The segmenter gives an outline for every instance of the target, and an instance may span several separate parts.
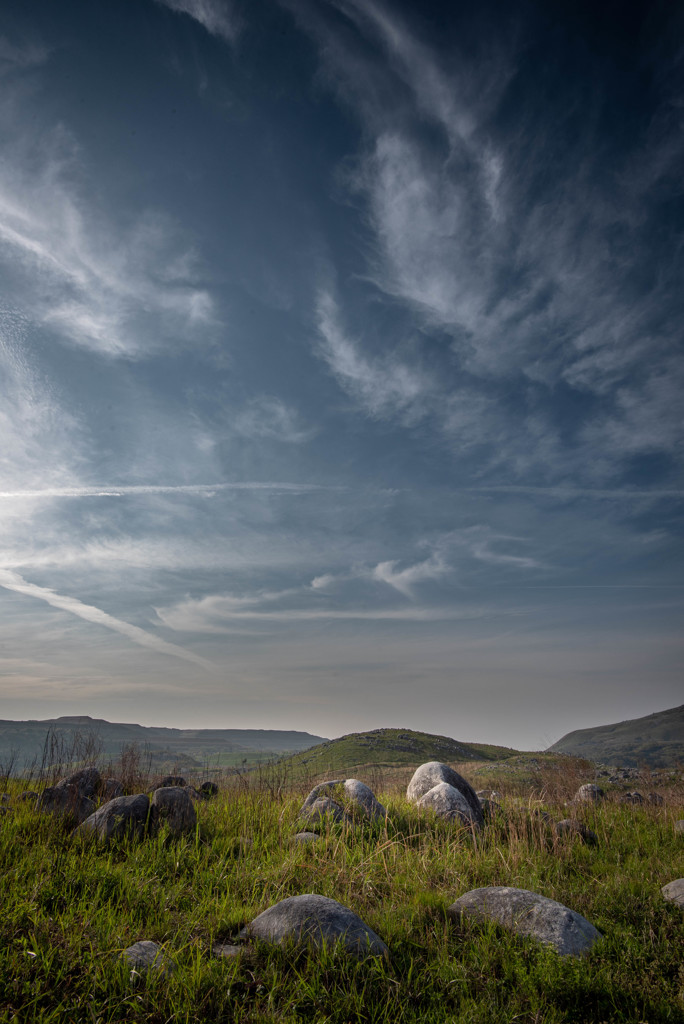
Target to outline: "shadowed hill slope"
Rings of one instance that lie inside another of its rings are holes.
[[[547,749],[551,752],[565,753],[604,763],[631,766],[645,764],[654,767],[664,767],[684,761],[684,705],[633,720],[570,732]]]

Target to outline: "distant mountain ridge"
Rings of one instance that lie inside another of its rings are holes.
[[[652,767],[665,767],[684,761],[684,705],[640,718],[603,726],[571,731],[547,749],[551,752],[565,753],[604,763],[628,766],[648,765]]]
[[[12,760],[15,770],[21,771],[28,762],[40,761],[47,739],[67,750],[90,739],[102,756],[114,759],[119,756],[123,747],[135,744],[150,754],[155,763],[174,763],[181,767],[201,766],[209,762],[223,766],[267,759],[303,750],[322,742],[325,738],[301,731],[254,729],[181,729],[161,727],[147,727],[132,723],[111,723],[103,719],[94,719],[88,716],[64,716],[59,718],[21,721],[0,720],[0,767]]]

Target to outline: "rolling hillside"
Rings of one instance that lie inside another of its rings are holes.
[[[599,762],[629,766],[648,765],[652,767],[666,767],[684,761],[684,705],[633,720],[570,732],[550,747],[548,751],[570,754]]]

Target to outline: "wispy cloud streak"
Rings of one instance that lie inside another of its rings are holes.
[[[104,485],[92,487],[59,487],[31,490],[0,491],[0,499],[46,499],[57,498],[122,497],[135,495],[178,494],[210,496],[216,492],[229,491],[268,491],[302,493],[320,490],[340,490],[323,485],[307,483],[246,481],[246,482],[215,483],[184,485]]]
[[[115,617],[94,606],[88,605],[75,598],[57,593],[50,589],[30,583],[17,573],[7,570],[0,570],[0,586],[7,590],[44,601],[51,606],[70,613],[88,622],[105,627],[126,637],[138,645],[162,654],[181,659],[199,666],[208,671],[216,671],[216,667],[209,661],[138,627]]]

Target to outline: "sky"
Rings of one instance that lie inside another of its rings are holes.
[[[464,4],[381,0],[3,0],[0,32],[0,718],[21,719],[80,714],[153,726],[302,729],[325,737],[385,726],[413,728],[458,738],[540,750],[572,730],[644,715],[682,703],[683,321],[683,11],[677,4],[530,0]]]

